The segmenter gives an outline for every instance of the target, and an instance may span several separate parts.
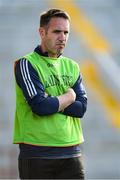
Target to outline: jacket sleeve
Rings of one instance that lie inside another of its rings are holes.
[[[63,114],[68,115],[74,117],[82,118],[85,112],[86,112],[87,106],[87,95],[84,87],[82,83],[82,78],[80,74],[76,82],[73,87],[72,87],[76,94],[76,101],[66,108],[64,110]]]
[[[59,102],[57,98],[58,97],[54,97],[48,96],[46,98],[44,87],[40,79],[39,78],[37,71],[35,70],[29,61],[24,58],[19,60],[15,63],[15,75],[16,81],[19,87],[21,88],[25,98],[31,108],[34,113],[41,116],[44,115],[49,115],[57,112],[59,108]]]

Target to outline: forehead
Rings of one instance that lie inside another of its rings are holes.
[[[51,18],[51,19],[48,26],[50,27],[48,28],[55,29],[60,29],[63,30],[61,29],[65,30],[69,30],[69,26],[70,26],[69,20],[68,20],[64,18],[58,17],[55,17]]]

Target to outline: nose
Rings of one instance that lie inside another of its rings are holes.
[[[63,31],[62,33],[61,31],[59,38],[59,40],[63,42],[64,41],[66,41],[66,36]]]

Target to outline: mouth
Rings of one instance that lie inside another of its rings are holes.
[[[56,44],[56,45],[61,47],[65,47],[65,44]]]

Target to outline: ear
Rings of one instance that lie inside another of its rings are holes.
[[[45,28],[41,27],[39,29],[39,33],[42,39],[45,37]]]

